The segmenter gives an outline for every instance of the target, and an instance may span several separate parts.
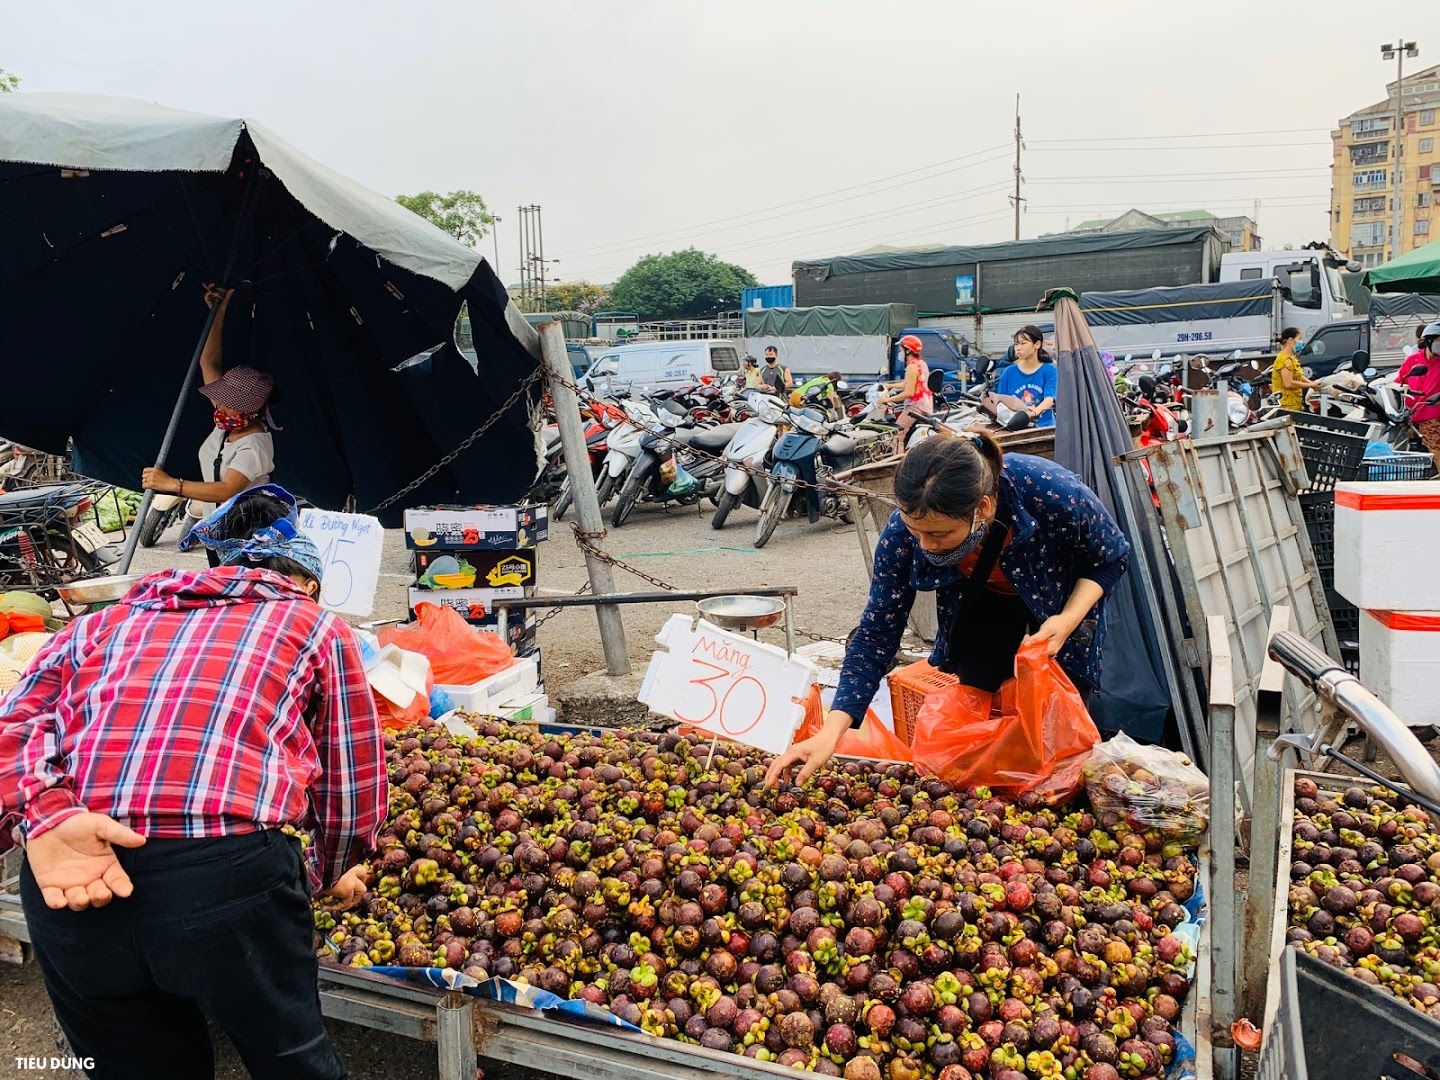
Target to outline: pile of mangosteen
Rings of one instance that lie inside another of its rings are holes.
[[[342,915],[316,914],[340,964],[435,966],[526,981],[561,996],[586,999],[651,1034],[851,1080],[1114,1079],[1161,1076],[1178,1049],[1174,1031],[1189,985],[1190,951],[1179,927],[1195,889],[1195,863],[1182,846],[1123,824],[1107,830],[1084,805],[1048,808],[1037,798],[1003,802],[984,789],[960,790],[901,765],[836,760],[801,788],[764,789],[765,758],[758,751],[722,742],[710,760],[708,743],[681,736],[618,732],[560,736],[472,717],[478,738],[456,736],[430,724],[385,736],[391,787],[390,813],[372,860],[377,877],[362,907]]]
[[[1295,805],[1287,941],[1375,986],[1386,990],[1440,1019],[1440,851],[1440,833],[1419,806],[1399,806],[1397,797],[1382,787],[1351,787],[1336,797],[1322,793],[1314,779],[1301,776],[1294,780]]]

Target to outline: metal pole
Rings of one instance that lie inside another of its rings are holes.
[[[503,219],[499,216],[494,216],[492,222],[492,237],[494,245],[495,264],[493,268],[497,278],[501,281],[502,287],[505,285],[501,277],[498,235],[498,226]]]
[[[539,311],[548,311],[548,298],[546,294],[545,269],[545,263],[543,241],[543,221],[539,204],[534,207],[535,212],[538,255],[539,283]]]
[[[1397,39],[1396,49],[1397,67],[1395,122],[1394,140],[1395,144],[1393,175],[1392,239],[1391,259],[1397,258],[1401,253],[1401,158],[1403,115],[1403,62],[1406,44],[1403,35]]]
[[[1014,210],[1014,240],[1018,241],[1020,237],[1021,181],[1021,149],[1022,143],[1020,109],[1020,96],[1017,92],[1016,99],[1016,111],[1014,137],[1015,141],[1014,181],[1015,187],[1013,198]]]
[[[576,518],[580,529],[596,538],[604,532],[603,521],[592,474],[577,399],[568,382],[568,360],[562,326],[555,322],[547,322],[539,327],[539,334],[570,484]],[[617,605],[609,604],[595,607],[608,675],[625,675],[631,671],[620,609]],[[610,565],[587,550],[585,555],[591,591],[597,595],[613,593],[615,589]]]
[[[199,339],[195,348],[156,458],[155,468],[163,468],[179,425],[186,403],[194,385],[199,367],[200,359],[217,317],[220,304],[218,300],[208,310]],[[136,517],[136,525],[129,532],[116,573],[122,575],[128,572],[137,549],[144,524],[155,495],[153,491],[145,490]]]
[[[473,1029],[475,1000],[459,992],[450,992],[438,1003],[436,1011],[436,1034],[439,1080],[472,1080],[477,1075],[478,1059],[474,1044]]]
[[[1218,899],[1235,895],[1235,761],[1234,744],[1235,696],[1233,662],[1224,616],[1209,616],[1207,626],[1211,660],[1208,725],[1211,740],[1210,783],[1211,890],[1212,894],[1211,974],[1212,1038],[1214,1073],[1217,1080],[1234,1080],[1238,1075],[1238,1056],[1231,1037],[1231,1027],[1236,1017],[1236,965],[1237,943],[1235,905]]]

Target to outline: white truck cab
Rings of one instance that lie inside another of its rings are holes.
[[[1346,264],[1344,259],[1329,250],[1304,249],[1254,252],[1234,252],[1221,255],[1220,282],[1277,280],[1283,300],[1282,325],[1299,327],[1308,339],[1315,329],[1327,323],[1354,317],[1354,308],[1346,293],[1338,269]]]

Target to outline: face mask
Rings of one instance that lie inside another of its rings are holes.
[[[970,534],[957,547],[947,552],[935,553],[922,550],[925,559],[933,566],[940,568],[949,568],[955,566],[977,550],[983,542],[989,527],[989,521],[978,522],[978,507],[972,518]]]
[[[247,426],[254,418],[241,415],[233,415],[227,414],[218,409],[213,413],[214,425],[221,430],[231,432],[239,430]]]

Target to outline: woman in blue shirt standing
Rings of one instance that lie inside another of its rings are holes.
[[[834,704],[821,731],[777,757],[766,776],[772,785],[798,764],[800,784],[831,757],[845,729],[858,724],[896,655],[917,590],[936,591],[939,626],[930,663],[956,674],[962,683],[992,691],[1013,674],[1014,656],[1023,640],[1042,640],[1083,693],[1099,684],[1104,631],[1104,599],[1125,571],[1130,545],[1109,512],[1075,474],[1047,460],[1020,454],[1006,455],[988,433],[968,433],[953,438],[931,437],[911,448],[896,472],[895,496],[898,507],[877,542],[869,601],[847,648]]]
[[[1049,361],[1042,348],[1043,334],[1032,324],[1021,329],[1014,335],[1015,362],[1001,371],[996,388],[996,394],[1014,396],[1024,403],[1034,425],[1039,428],[1053,427],[1055,423],[1054,408],[1058,382],[1056,366]]]

